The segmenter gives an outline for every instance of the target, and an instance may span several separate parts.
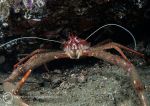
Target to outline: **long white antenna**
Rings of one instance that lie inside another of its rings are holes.
[[[133,40],[134,44],[134,47],[135,51],[137,47],[136,44],[136,40],[134,36],[129,30],[122,26],[117,24],[106,24],[100,27],[88,36],[85,40],[89,39],[91,36],[101,29],[108,26],[116,26],[123,29],[130,34]]]
[[[3,46],[7,46],[6,45],[19,40],[26,39],[35,39],[44,40],[45,41],[58,43],[63,44],[63,43],[59,41],[46,39],[38,37],[19,37],[21,38],[17,38],[12,40],[0,45],[0,48],[5,47]]]

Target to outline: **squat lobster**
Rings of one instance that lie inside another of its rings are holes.
[[[134,88],[138,95],[141,102],[142,106],[148,106],[148,102],[146,97],[145,94],[144,87],[140,79],[136,69],[134,65],[130,62],[122,51],[121,49],[123,49],[133,53],[142,57],[144,57],[144,55],[136,51],[119,44],[112,42],[103,45],[93,46],[95,47],[90,47],[90,42],[89,44],[86,40],[78,38],[77,36],[71,33],[70,33],[68,41],[64,42],[64,46],[63,51],[50,52],[46,50],[37,50],[33,52],[29,55],[21,60],[15,67],[12,73],[4,82],[4,90],[8,91],[8,90],[6,90],[8,85],[13,83],[12,82],[22,73],[25,73],[24,77],[19,81],[13,90],[8,92],[11,92],[15,95],[17,95],[32,71],[33,70],[43,64],[53,60],[63,58],[78,59],[82,57],[95,57],[99,59],[101,59],[108,62],[119,66],[130,73],[130,78]],[[112,53],[105,51],[109,49],[115,49],[121,56],[116,55],[112,54],[110,54]],[[21,102],[22,106],[25,106],[26,104]]]

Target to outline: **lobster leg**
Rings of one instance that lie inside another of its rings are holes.
[[[44,53],[45,52],[49,52],[47,50],[43,49],[38,49],[34,51],[33,52],[22,59],[17,63],[14,65],[14,69],[18,67],[18,66],[22,64],[28,59],[36,54]]]
[[[125,55],[119,47],[113,44],[111,46],[111,43],[107,44],[102,46],[104,50],[108,49],[112,49],[112,48],[119,52],[124,59],[128,62],[129,62],[129,61]]]
[[[36,54],[29,59],[23,64],[19,66],[15,69],[14,69],[12,73],[3,83],[3,87],[6,92],[10,92],[14,94],[15,92],[18,93],[18,92],[24,84],[26,79],[27,79],[31,72],[31,68],[33,70],[43,64],[47,62],[51,61],[55,59],[64,58],[68,58],[68,57],[63,51],[61,52],[57,51],[59,52],[52,52],[44,53]],[[17,83],[17,86],[16,86],[12,83],[15,79],[19,77],[20,74],[23,74],[21,73],[25,73],[24,77],[22,78],[20,82]],[[20,99],[18,99],[18,97],[13,100],[18,102],[16,103],[18,104],[26,104]],[[25,105],[19,105],[22,106],[27,106]],[[16,96],[18,95],[13,95]]]
[[[12,67],[14,67],[14,69],[18,67],[18,66],[22,64],[26,61],[31,57],[37,54],[44,53],[48,52],[48,50],[44,49],[38,49],[34,51],[33,52],[22,59]],[[49,70],[45,62],[44,64],[44,68],[45,68],[48,73],[49,71]]]
[[[24,73],[28,70],[32,69],[32,70],[47,62],[51,61],[55,59],[63,58],[67,58],[68,56],[63,52],[47,52],[49,53],[45,53],[37,54],[33,56],[27,61],[23,64],[17,67],[17,68],[13,70],[12,74],[4,81],[4,83],[7,82],[11,82],[15,80],[20,74]]]
[[[148,103],[147,96],[146,98],[144,87],[141,80],[140,79],[139,75],[138,75],[137,71],[132,63],[128,62],[120,57],[121,56],[111,54],[111,53],[103,51],[96,49],[95,51],[93,50],[94,51],[89,51],[86,53],[85,54],[89,56],[93,56],[100,59],[107,61],[111,63],[119,66],[123,68],[129,72],[130,74],[130,76],[131,82],[134,88],[138,95],[141,102],[142,106],[149,106]]]
[[[31,74],[32,70],[30,68],[25,74],[22,79],[18,82],[14,91],[12,92],[15,94],[16,94],[20,91],[21,87],[22,87],[29,76]]]
[[[113,48],[118,51],[121,54],[125,60],[125,56],[123,56],[121,52],[123,51],[121,49],[123,49],[127,51],[131,52],[139,56],[141,56],[141,57],[145,58],[144,54],[141,53],[135,50],[131,49],[120,44],[114,42],[110,42],[110,43],[100,46],[99,49],[106,50],[106,49],[111,49]],[[120,48],[118,49],[118,48]],[[120,49],[120,50],[119,50]]]

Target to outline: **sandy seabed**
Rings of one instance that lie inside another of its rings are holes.
[[[67,70],[71,73],[66,75],[64,73],[61,77],[60,72],[60,70],[54,70],[55,74],[53,77],[45,79],[39,78],[43,76],[41,76],[38,74],[32,74],[25,85],[22,89],[20,93],[21,96],[24,101],[31,106],[140,106],[140,103],[138,98],[132,87],[128,74],[123,69],[118,67],[119,66],[111,65],[105,61],[103,64],[101,64],[97,63],[92,66],[88,67],[84,67],[76,66],[71,69]],[[143,82],[147,88],[146,90],[149,101],[150,101],[150,100],[150,67],[145,66],[147,67],[139,67],[137,68]],[[4,101],[4,94],[2,84],[0,86],[0,98],[1,96],[0,102],[0,106],[17,106],[14,102],[6,103]],[[0,75],[1,79],[5,79],[9,75],[7,74],[1,73]],[[43,81],[38,81],[41,80]],[[10,99],[9,97],[8,100]]]

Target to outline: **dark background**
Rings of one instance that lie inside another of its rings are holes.
[[[31,15],[31,18],[28,19],[24,17],[27,10],[21,8],[18,13],[15,12],[14,7],[10,7],[10,14],[7,19],[2,21],[0,28],[1,28],[0,43],[2,44],[16,38],[27,36],[31,36],[40,37],[44,38],[57,40],[62,42],[68,39],[68,32],[74,32],[79,37],[84,39],[90,35],[94,31],[101,26],[106,24],[113,23],[118,24],[123,26],[132,32],[138,43],[142,43],[139,48],[139,51],[149,56],[150,52],[149,48],[150,46],[150,0],[140,0],[142,1],[134,0],[81,0],[75,1],[69,0],[71,1],[65,0],[48,0],[43,8],[36,11],[35,13],[33,9],[28,15]],[[1,68],[5,71],[10,70],[15,63],[24,56],[19,55],[21,54],[28,54],[35,50],[39,48],[44,48],[57,50],[63,48],[59,44],[51,43],[38,40],[28,39],[30,40],[22,40],[12,43],[1,48],[1,53],[0,51],[1,61],[3,56],[4,61],[1,62]],[[124,45],[133,48],[133,39],[128,33],[123,30],[119,28],[114,26],[109,26],[111,27],[106,27],[102,29],[93,35],[88,41],[93,45],[95,45],[100,42],[109,39],[113,41]],[[16,5],[22,7],[22,3]],[[8,24],[8,26],[4,26],[4,22]],[[40,21],[34,20],[39,19]]]

